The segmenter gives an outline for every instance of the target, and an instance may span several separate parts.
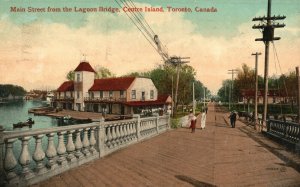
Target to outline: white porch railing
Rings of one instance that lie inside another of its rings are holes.
[[[134,119],[128,120],[106,122],[102,121],[93,123],[60,127],[56,127],[45,129],[40,129],[21,131],[5,131],[0,127],[0,173],[1,171],[0,185],[9,186],[27,186],[44,180],[75,167],[92,160],[100,158],[122,148],[132,144],[157,135],[166,131],[170,126],[170,116],[159,116],[146,118],[142,118],[138,115],[134,115]]]

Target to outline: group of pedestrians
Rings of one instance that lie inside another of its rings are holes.
[[[197,117],[194,115],[192,111],[191,111],[189,115],[188,126],[191,129],[191,133],[194,133],[196,128]],[[201,130],[205,129],[206,123],[206,117],[208,109],[206,106],[202,111],[201,116],[201,128],[200,128]],[[232,128],[235,128],[236,118],[237,120],[237,115],[236,111],[233,110],[230,114],[229,119],[230,119],[230,123]]]
[[[197,117],[194,115],[192,111],[191,111],[189,115],[189,119],[188,124],[189,124],[189,128],[191,128],[191,133],[194,133],[196,128]],[[208,108],[206,107],[202,110],[201,117],[201,130],[204,129],[205,129],[206,123],[206,116]]]

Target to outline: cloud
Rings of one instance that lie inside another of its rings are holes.
[[[71,28],[61,23],[44,22],[40,20],[20,26],[13,24],[7,16],[2,16],[0,24],[0,51],[1,55],[0,64],[0,77],[1,83],[10,83],[22,85],[27,89],[40,88],[56,88],[63,82],[68,71],[74,69],[81,59],[82,54],[87,54],[87,58],[92,66],[104,66],[119,76],[134,71],[142,71],[149,70],[162,63],[161,58],[143,36],[124,14],[117,15],[109,14],[88,14],[84,27],[76,28]],[[196,31],[196,25],[184,18],[183,14],[149,13],[144,16],[151,27],[159,36],[162,42],[167,46],[170,55],[186,56],[191,57],[190,63],[196,70],[198,79],[204,83],[209,89],[216,93],[223,80],[232,77],[227,73],[227,69],[239,68],[243,62],[252,67],[254,66],[254,57],[250,54],[257,51],[265,52],[263,42],[255,42],[254,38],[261,37],[261,33],[251,28],[253,23],[249,22],[238,26],[238,35],[229,39],[221,36],[217,37],[205,37]],[[294,37],[294,33],[298,33],[299,27],[295,25],[291,28],[294,32],[286,32],[282,35],[283,39],[275,43],[276,48],[279,55],[282,71],[286,72],[295,66],[299,65],[300,57],[299,53],[300,39]],[[273,61],[273,49],[271,48],[270,61],[270,74],[276,73]],[[263,61],[264,55],[261,55],[259,61],[259,73],[263,74]],[[288,39],[293,37],[293,40]]]

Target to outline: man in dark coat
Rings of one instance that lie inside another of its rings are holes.
[[[235,128],[235,124],[237,115],[235,111],[232,111],[229,117],[230,119],[230,121],[232,128]]]

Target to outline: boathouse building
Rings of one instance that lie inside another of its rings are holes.
[[[146,110],[156,111],[162,108],[165,112],[169,108],[172,101],[171,97],[168,95],[158,95],[157,89],[151,79],[142,77],[127,77],[109,78],[95,79],[95,71],[87,61],[81,61],[74,71],[75,75],[74,81],[67,81],[61,84],[57,90],[56,95],[53,101],[53,106],[69,110],[70,110],[105,113],[108,114],[119,114],[124,115],[129,114],[140,113]]]

